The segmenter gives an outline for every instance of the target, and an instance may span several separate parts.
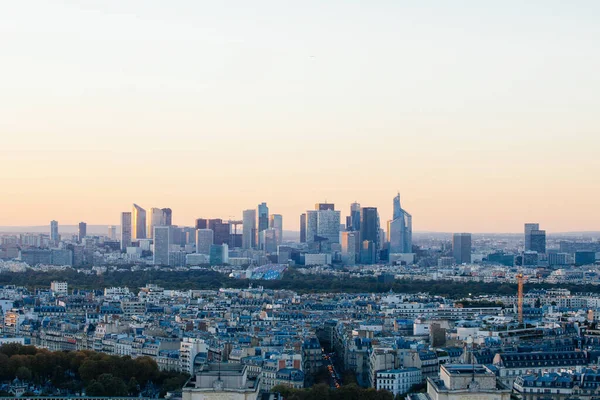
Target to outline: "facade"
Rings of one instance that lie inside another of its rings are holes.
[[[422,379],[421,370],[413,367],[414,368],[397,369],[393,369],[376,372],[376,390],[386,390],[392,392],[394,396],[401,395],[408,393],[413,386],[422,383]]]
[[[81,242],[87,235],[87,224],[84,222],[80,222],[78,225],[78,241]]]
[[[412,216],[401,207],[400,198],[400,193],[393,199],[393,219],[388,222],[388,231],[389,253],[393,254],[400,253],[412,253]]]
[[[260,232],[259,236],[260,238],[259,242],[261,243],[261,250],[263,250],[269,254],[273,254],[277,252],[277,230],[273,228],[269,228]]]
[[[243,210],[243,220],[242,243],[242,248],[247,249],[255,249],[257,245],[256,237],[257,233],[256,220],[257,222],[257,210],[253,209]]]
[[[108,230],[107,235],[108,239],[112,240],[116,240],[117,238],[116,231],[116,227],[111,225],[112,226],[108,226]]]
[[[530,233],[530,250],[542,254],[546,253],[546,230],[532,230]]]
[[[54,220],[53,219],[50,223],[50,240],[54,242],[58,242],[60,241],[60,237],[58,231],[58,221]]]
[[[229,260],[228,259],[228,244],[217,245],[219,244],[214,244],[210,246],[210,265],[216,265],[227,264]]]
[[[135,204],[133,204],[131,216],[132,236],[132,240],[146,239],[146,211],[141,207]]]
[[[440,368],[440,378],[428,378],[427,383],[427,398],[430,400],[510,400],[511,392],[510,387],[505,386],[498,382],[494,373],[482,365],[442,365]],[[410,400],[414,399],[413,395],[409,395]]]
[[[471,247],[472,239],[470,233],[455,233],[453,236],[453,247],[452,245],[453,252],[453,256],[457,264],[471,263]]]
[[[132,240],[132,212],[121,212],[121,251],[125,251],[127,247],[131,246]]]
[[[154,257],[153,261],[154,265],[160,265],[165,266],[169,265],[169,255],[171,240],[171,227],[167,226],[154,226],[154,251],[153,255]]]
[[[164,225],[171,226],[172,224],[172,210],[169,208],[164,208],[162,209],[163,215],[163,221]]]
[[[147,228],[146,230],[148,238],[152,238],[154,233],[154,228],[157,226],[163,226],[167,225],[165,220],[163,211],[162,209],[153,207],[151,208],[148,216],[147,217]]]
[[[198,229],[208,229],[208,219],[201,218],[197,218],[195,222],[195,228]]]
[[[308,214],[304,213],[300,215],[300,243],[306,243],[307,239],[307,215]]]
[[[283,226],[282,215],[280,214],[274,214],[270,215],[270,220],[269,227],[276,230],[276,244],[278,245],[282,244],[283,234]]]
[[[361,215],[361,207],[359,203],[355,202],[351,204],[350,209],[350,216],[349,225],[348,223],[346,229],[350,231],[360,231]]]
[[[379,218],[378,211],[376,207],[363,207],[361,210],[361,227],[360,234],[362,243],[363,242],[367,241],[372,243],[372,246],[375,250],[379,248]],[[370,257],[372,258],[369,263],[373,263],[376,262],[376,257]],[[363,246],[364,249],[364,243]]]
[[[210,254],[210,248],[214,243],[214,232],[210,229],[198,229],[196,232],[196,253],[205,254]]]
[[[532,250],[531,245],[531,232],[535,230],[535,231],[539,230],[539,223],[525,223],[524,226],[524,250],[526,251],[530,251]]]
[[[53,281],[51,284],[50,288],[53,293],[58,294],[67,294],[68,292],[68,284],[67,282],[63,282]]]
[[[360,253],[361,244],[360,239],[360,232],[356,231],[346,231],[341,233],[342,259],[342,263],[345,265],[354,265],[359,257]]]
[[[253,400],[258,399],[260,386],[260,378],[252,379],[248,377],[248,366],[238,363],[208,363],[202,365],[196,370],[194,375],[183,388],[182,393],[183,400],[209,400],[213,399],[240,400]]]
[[[213,230],[214,236],[214,243],[220,245],[225,244],[229,244],[230,236],[230,227],[229,223],[225,222],[221,219],[208,219],[208,228]]]

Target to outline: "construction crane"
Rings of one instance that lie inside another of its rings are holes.
[[[516,275],[516,276],[518,284],[518,320],[520,324],[523,324],[523,291],[524,277],[522,273],[520,273]]]

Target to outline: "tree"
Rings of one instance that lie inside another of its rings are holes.
[[[15,376],[19,379],[23,381],[31,381],[32,377],[32,374],[30,369],[26,367],[22,366],[16,370]]]
[[[105,389],[103,385],[97,381],[96,380],[92,380],[88,386],[86,388],[86,395],[89,396],[104,396],[105,394]]]

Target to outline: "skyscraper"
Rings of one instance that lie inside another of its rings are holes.
[[[269,210],[267,204],[264,202],[257,206],[257,234],[259,235],[257,239],[258,246],[262,249],[264,247],[264,243],[261,242],[260,237],[260,233],[264,230],[269,228]]]
[[[171,227],[167,226],[155,226],[153,234],[154,240],[154,265],[169,265],[169,255],[171,236]]]
[[[112,226],[108,226],[108,237],[110,240],[114,240],[117,238],[116,233],[116,227],[111,225]]]
[[[302,243],[306,243],[307,239],[307,215],[308,214],[304,213],[300,215],[300,242]]]
[[[262,243],[262,248],[266,253],[273,254],[277,253],[277,230],[273,228],[269,228],[260,232],[260,243]]]
[[[314,243],[317,237],[318,211],[314,210],[307,210],[306,214],[306,226],[305,230],[306,240],[307,243]]]
[[[393,199],[393,219],[388,222],[388,241],[390,242],[389,249],[390,254],[403,253],[412,253],[412,216],[401,207],[400,198],[400,193]]]
[[[361,249],[360,234],[358,231],[346,231],[341,233],[341,245],[342,249],[341,253],[342,259],[342,263],[345,265],[355,265]]]
[[[125,251],[127,247],[131,246],[132,240],[132,212],[121,212],[121,250]]]
[[[210,253],[210,248],[214,243],[214,232],[210,229],[198,229],[196,232],[196,251],[197,253],[209,255]]]
[[[323,243],[326,247],[334,243],[339,243],[340,241],[339,235],[340,231],[340,211],[336,211],[333,204],[329,203],[317,203],[315,206],[315,210],[307,210],[306,215],[306,243]]]
[[[361,241],[368,241],[372,242],[375,249],[379,249],[379,218],[378,211],[376,207],[363,207],[361,210],[361,224],[360,237]]]
[[[257,231],[256,227],[257,217],[257,210],[253,209],[243,210],[243,221],[242,244],[243,249],[252,249],[256,248],[256,239]]]
[[[269,225],[271,229],[272,228],[275,229],[276,233],[276,242],[279,246],[282,242],[283,228],[282,215],[278,214],[273,214],[271,215],[270,216],[270,221]]]
[[[350,220],[351,226],[347,226],[347,230],[350,231],[360,231],[361,213],[361,208],[359,203],[355,202],[351,204],[350,211]]]
[[[327,244],[339,243],[340,227],[340,221],[341,215],[340,211],[336,211],[332,209],[326,209],[317,211],[317,234],[319,237],[327,239]]]
[[[172,224],[172,210],[169,208],[164,208],[162,209],[163,213],[163,221],[164,225],[169,226],[173,225]]]
[[[60,241],[60,237],[58,231],[58,221],[54,220],[53,219],[50,223],[50,237],[51,241],[55,242],[59,242]]]
[[[229,223],[225,222],[221,219],[208,219],[208,228],[214,231],[214,244],[220,245],[225,244],[229,244],[230,236],[230,227]]]
[[[539,223],[525,223],[524,226],[524,235],[525,239],[524,250],[527,251],[531,251],[531,232],[535,230],[539,230]]]
[[[457,264],[470,263],[471,261],[471,245],[472,239],[470,233],[455,233],[453,236],[453,255],[455,260]]]
[[[146,211],[142,208],[136,204],[133,204],[132,211],[131,216],[132,214],[132,240],[142,239],[146,238]]]
[[[87,235],[87,224],[84,222],[80,222],[78,226],[78,241],[81,242]]]
[[[203,218],[198,218],[200,219],[196,219],[195,226],[196,229],[208,229],[208,220]]]
[[[332,203],[316,203],[315,206],[315,210],[320,211],[331,210],[331,211],[335,210],[335,205]]]
[[[530,233],[530,250],[542,254],[546,253],[546,230],[532,230]]]
[[[153,235],[155,226],[165,226],[164,218],[164,214],[162,209],[153,207],[150,210],[149,214],[147,218],[147,226],[146,230],[148,239],[153,237]]]

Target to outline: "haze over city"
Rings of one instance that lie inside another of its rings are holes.
[[[191,225],[196,218],[240,218],[243,210],[265,201],[284,218],[286,229],[299,231],[299,215],[315,203],[329,201],[345,212],[353,201],[380,209],[382,222],[391,218],[391,199],[398,190],[414,218],[414,231],[521,232],[523,221],[540,221],[549,232],[597,230],[600,224],[597,202],[600,90],[598,41],[600,4],[590,1],[574,4],[555,1],[509,2],[437,2],[435,8],[417,3],[383,1],[367,6],[342,2],[175,2],[29,2],[6,3],[0,16],[1,65],[0,180],[3,188],[1,226],[45,225],[54,218],[65,225],[79,223],[118,225],[119,214],[135,202],[147,207],[172,207],[174,224]]]

